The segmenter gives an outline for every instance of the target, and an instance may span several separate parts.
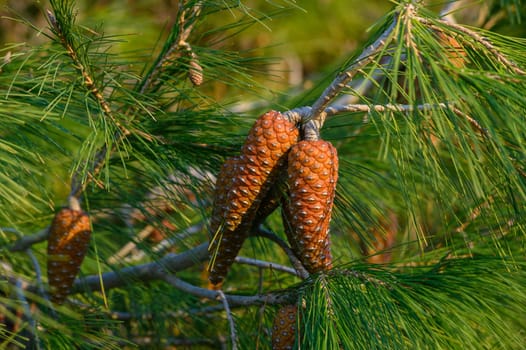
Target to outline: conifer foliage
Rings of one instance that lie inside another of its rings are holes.
[[[365,32],[368,38],[349,53],[349,42],[336,42],[338,56],[330,67],[315,67],[326,77],[303,77],[306,83],[291,90],[277,86],[270,58],[258,47],[281,28],[285,9],[301,17],[303,27],[312,12],[323,25],[352,21],[356,9],[347,1],[264,2],[193,0],[166,2],[135,13],[137,21],[131,22],[127,7],[111,13],[111,20],[99,20],[96,3],[67,0],[43,1],[35,23],[13,13],[0,19],[26,25],[35,33],[33,41],[3,45],[0,56],[0,348],[53,349],[215,349],[522,349],[526,341],[526,266],[524,242],[526,235],[526,43],[521,33],[524,4],[519,0],[475,2],[462,0],[448,2],[398,1]],[[169,24],[155,39],[150,33],[153,12],[169,18]],[[288,46],[278,53],[295,73],[310,72],[311,66],[295,70],[295,54]],[[235,38],[257,32],[257,39]],[[309,62],[326,63],[321,55]]]

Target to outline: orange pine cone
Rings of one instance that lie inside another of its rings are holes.
[[[218,284],[223,280],[253,226],[259,208],[262,202],[267,195],[281,167],[285,164],[287,151],[298,141],[299,132],[295,125],[279,112],[270,111],[260,117],[251,129],[243,146],[240,156],[227,161],[218,176],[210,228],[211,241],[209,249],[210,255],[209,278],[212,284]]]
[[[467,54],[464,48],[455,37],[452,36],[441,31],[436,31],[435,33],[437,36],[439,41],[447,52],[447,56],[451,64],[457,68],[462,68],[466,65],[467,61]]]
[[[285,305],[280,308],[274,319],[272,330],[272,350],[288,350],[293,348],[297,331],[296,325],[297,313],[297,306],[293,304]]]
[[[313,273],[332,268],[332,258],[330,250],[329,227],[338,173],[338,161],[336,149],[328,142],[322,140],[298,142],[291,150],[288,157],[288,183],[290,194],[289,198],[284,201],[282,215],[284,219],[285,232],[293,250],[308,272]]]
[[[89,217],[85,212],[66,208],[62,208],[55,216],[49,230],[48,245],[47,250],[48,256],[47,269],[51,300],[56,303],[62,304],[68,295],[73,284],[74,280],[80,269],[80,266],[88,249],[91,232]]]

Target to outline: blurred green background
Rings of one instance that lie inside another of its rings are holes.
[[[382,0],[369,1],[329,0],[312,0],[295,2],[251,0],[242,2],[245,9],[253,16],[261,19],[260,23],[252,26],[238,35],[233,36],[220,43],[223,49],[233,50],[250,51],[252,55],[265,55],[276,58],[272,67],[272,80],[281,88],[298,85],[319,73],[328,65],[350,54],[367,36],[367,29],[393,6],[390,1]],[[77,2],[79,22],[95,30],[99,29],[110,35],[123,35],[119,50],[153,49],[174,21],[179,1],[171,0],[111,0],[91,1],[83,0]],[[41,29],[47,26],[42,10],[48,6],[46,1],[6,0],[0,10],[2,15],[0,23],[0,44],[16,42],[38,42],[46,39],[24,24],[7,18],[20,16],[27,19]],[[238,10],[232,10],[229,15],[209,16],[203,25],[208,31],[240,20],[244,14]]]
[[[245,14],[261,19],[259,23],[222,41],[215,40],[215,45],[220,45],[222,49],[243,51],[255,56],[275,57],[267,78],[272,80],[263,84],[268,88],[284,91],[290,88],[309,88],[312,81],[352,54],[354,49],[368,37],[368,28],[373,24],[393,6],[393,1],[383,0],[360,1],[356,0],[305,0],[301,1],[279,0],[273,1],[250,0],[234,2],[246,11],[232,10],[229,17],[223,13],[217,16],[208,16],[206,22],[201,25],[201,33],[212,33],[214,29],[240,21]],[[105,34],[120,36],[121,43],[115,47],[115,51],[151,50],[152,56],[173,22],[178,5],[177,0],[78,0],[77,5],[79,22],[94,30],[102,30]],[[47,25],[43,10],[49,6],[47,1],[13,0],[2,0],[0,4],[0,47],[7,43],[20,42],[39,43],[47,38],[13,17],[23,18],[34,24],[37,29],[44,30]],[[519,36],[524,36],[526,29],[510,12],[509,7],[491,12],[491,7],[500,6],[498,1],[470,1],[458,2],[461,9],[464,3],[479,3],[479,11],[461,11],[457,18],[460,22]],[[436,5],[429,7],[439,12],[447,1],[428,1]],[[221,98],[225,93],[225,86],[216,86],[214,98]],[[524,13],[525,4],[515,11]]]

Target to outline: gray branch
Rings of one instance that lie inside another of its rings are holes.
[[[33,235],[23,236],[14,243],[9,249],[12,252],[17,252],[24,251],[31,247],[34,244],[42,242],[48,239],[49,231],[49,227],[46,228]],[[6,230],[3,227],[2,230]]]
[[[116,271],[103,273],[102,275],[93,275],[75,280],[73,288],[74,293],[86,290],[97,291],[105,290],[122,286],[129,283],[134,280],[137,281],[146,282],[159,279],[159,273],[167,271],[174,273],[184,270],[191,267],[196,264],[208,259],[208,243],[204,243],[192,249],[179,254],[171,253],[155,262],[129,267]]]
[[[312,106],[309,116],[303,120],[303,125],[312,120],[313,120],[318,130],[322,127],[325,119],[325,110],[333,99],[340,93],[361,69],[373,61],[378,53],[383,49],[394,30],[398,21],[398,17],[396,16],[391,24],[370,46],[366,47],[356,60],[346,69],[342,72],[338,74],[331,84],[327,87],[321,95]]]
[[[281,292],[272,292],[265,294],[248,296],[238,295],[230,295],[226,294],[225,298],[230,307],[235,306],[241,306],[280,304],[290,303],[296,297],[292,291],[283,291]],[[212,300],[216,300],[220,299],[220,295],[219,291],[198,287],[182,280],[173,275],[165,273],[157,276],[177,289],[195,296]]]

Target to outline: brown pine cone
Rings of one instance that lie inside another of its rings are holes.
[[[288,157],[288,177],[289,197],[284,201],[282,215],[287,236],[293,250],[308,272],[314,273],[332,268],[332,258],[330,250],[329,227],[338,173],[338,159],[336,150],[331,143],[321,140],[312,141],[308,140],[297,143],[291,150]]]
[[[296,323],[297,315],[297,306],[293,304],[285,305],[280,308],[274,319],[272,330],[272,350],[289,350],[293,348],[297,331]]]
[[[59,304],[63,303],[69,293],[75,278],[80,269],[80,266],[88,250],[91,233],[89,216],[85,212],[66,208],[62,208],[55,216],[50,227],[49,232],[47,252],[48,256],[47,269],[48,279],[50,287],[50,296],[52,301]]]
[[[248,236],[257,216],[258,210],[273,184],[274,180],[286,161],[286,155],[292,145],[296,143],[299,136],[299,132],[295,125],[279,112],[270,111],[260,117],[251,129],[242,148],[241,155],[228,162],[218,176],[210,229],[211,240],[209,250],[210,256],[209,279],[212,284],[218,284],[223,280],[239,251],[244,241]]]
[[[211,216],[210,226],[213,228],[220,228],[224,220],[223,215],[225,210],[230,183],[234,176],[237,169],[237,164],[239,160],[239,157],[232,157],[226,159],[221,168],[217,176],[213,197],[213,210]],[[210,239],[214,239],[214,237],[210,237]],[[214,231],[210,232],[214,234]]]

